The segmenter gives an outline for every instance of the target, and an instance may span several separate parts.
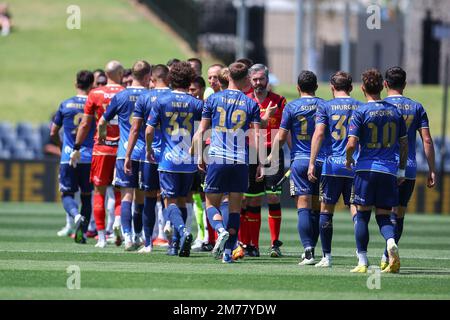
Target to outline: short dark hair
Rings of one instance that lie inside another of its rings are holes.
[[[316,75],[311,71],[307,70],[302,70],[299,75],[297,82],[298,86],[302,92],[311,93],[316,91],[318,87]]]
[[[350,74],[346,72],[342,71],[338,71],[332,75],[330,79],[331,84],[336,90],[341,91],[350,92],[350,91],[352,87],[352,78]]]
[[[230,78],[234,80],[234,81],[238,81],[242,80],[246,77],[248,76],[248,69],[249,69],[244,63],[240,62],[233,62],[229,67],[230,74]]]
[[[76,78],[77,88],[81,89],[82,90],[88,90],[93,84],[94,80],[94,76],[93,72],[86,70],[82,70],[77,73]]]
[[[158,65],[153,66],[152,71],[152,76],[157,79],[164,80],[164,81],[166,80],[169,73],[169,70],[167,66],[162,64],[158,64]]]
[[[140,61],[135,62],[131,70],[133,72],[131,73],[134,79],[141,81],[145,78],[144,77],[150,73],[151,73],[151,66],[147,61],[143,60],[138,60]]]
[[[191,66],[188,62],[183,61],[178,63],[174,64],[171,69],[168,76],[170,84],[173,89],[181,88],[182,89],[188,89],[190,86],[193,80],[196,76],[195,72]]]
[[[248,67],[246,68],[251,68],[254,64],[253,60],[252,60],[248,58],[242,58],[235,61],[238,62],[245,64]]]
[[[389,88],[396,89],[403,89],[406,83],[406,72],[402,68],[398,66],[396,66],[389,68],[385,73],[385,79],[387,83]]]
[[[166,64],[166,66],[170,67],[175,64],[180,62],[180,60],[176,58],[173,58],[169,60]]]
[[[380,94],[383,89],[383,77],[379,70],[375,69],[376,68],[372,68],[367,70],[362,74],[362,80],[365,91],[369,94]]]
[[[201,70],[202,66],[202,61],[198,58],[197,58],[193,57],[195,58],[190,58],[186,61],[190,62],[194,62],[197,63],[200,67]]]
[[[131,75],[132,75],[132,70],[131,68],[127,68],[125,69],[124,69],[123,73],[123,77],[127,77]]]
[[[192,83],[197,84],[200,88],[204,88],[206,87],[206,83],[203,77],[199,76],[198,76],[193,79]]]
[[[96,73],[104,74],[106,72],[103,70],[104,69],[98,68],[96,69],[91,72]]]

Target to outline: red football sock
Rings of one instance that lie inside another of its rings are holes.
[[[105,229],[105,195],[103,195],[99,193],[94,193],[94,197],[93,202],[94,202],[93,211],[97,230],[100,231]]]
[[[269,204],[269,211],[268,222],[271,236],[271,240],[272,244],[272,246],[275,240],[279,240],[280,229],[281,225],[281,207],[280,203],[276,203],[278,204]]]
[[[116,191],[114,192],[115,198],[115,210],[114,212],[115,216],[120,216],[121,214],[121,193],[120,191]]]
[[[212,227],[207,218],[207,224],[208,238],[208,242],[213,245],[215,245],[215,241],[217,237],[217,235],[215,231]]]
[[[256,246],[254,247],[259,248],[259,237],[261,225],[261,206],[255,207],[248,206],[247,208],[248,224],[248,228],[251,245]]]
[[[246,208],[241,208],[240,219],[240,224],[238,236],[239,241],[245,245],[248,245],[250,242],[248,228],[247,213]]]

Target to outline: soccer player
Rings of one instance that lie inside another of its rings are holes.
[[[93,71],[94,77],[94,82],[93,89],[103,86],[107,84],[107,78],[105,73],[104,70],[100,69],[97,69]]]
[[[169,70],[167,66],[160,64],[152,67],[151,80],[155,87],[151,90],[141,95],[138,99],[134,108],[133,119],[128,142],[125,159],[125,173],[129,175],[132,171],[131,165],[132,163],[131,159],[136,145],[142,145],[140,161],[141,160],[139,173],[141,177],[140,185],[140,189],[145,191],[144,210],[142,220],[145,237],[145,242],[144,247],[138,252],[143,253],[148,253],[152,252],[152,238],[156,217],[157,193],[160,188],[159,175],[157,169],[161,154],[161,131],[156,127],[152,144],[152,148],[154,153],[155,161],[149,162],[146,158],[145,138],[146,122],[150,114],[152,103],[160,97],[170,92],[168,80],[168,76]]]
[[[247,78],[247,81],[245,85],[242,90],[246,95],[250,94],[253,90],[252,84],[251,83],[250,78]],[[252,60],[248,58],[242,58],[240,60],[239,58],[236,62],[244,63],[249,70],[254,64],[253,60]]]
[[[391,219],[395,227],[395,238],[397,245],[402,235],[404,218],[407,208],[408,203],[414,190],[417,166],[416,161],[416,133],[419,132],[422,142],[429,169],[427,183],[427,188],[433,188],[436,182],[435,173],[435,153],[433,141],[430,132],[427,114],[423,106],[418,102],[403,96],[403,92],[406,85],[406,73],[401,67],[391,67],[386,71],[384,85],[386,87],[388,96],[384,100],[396,106],[403,116],[405,121],[408,135],[408,158],[405,173],[405,180],[399,187],[399,206],[391,212]],[[386,249],[382,258],[381,265],[382,270],[388,267],[388,253]]]
[[[107,124],[114,119],[118,119],[118,123],[120,130],[120,138],[117,155],[114,182],[115,187],[119,187],[121,191],[121,223],[125,241],[125,251],[130,251],[137,250],[141,245],[140,241],[142,229],[142,213],[144,206],[144,194],[138,190],[139,184],[139,180],[140,160],[145,148],[144,139],[143,135],[135,146],[125,166],[125,158],[130,130],[131,126],[130,122],[135,106],[136,102],[141,95],[147,92],[147,88],[150,81],[151,73],[151,67],[148,62],[141,60],[136,62],[131,69],[132,83],[124,90],[116,94],[112,99],[106,111],[101,118],[98,125],[99,139],[104,142],[107,134]],[[132,228],[133,220],[135,237],[133,238]],[[132,214],[132,205],[134,199],[134,214]]]
[[[198,58],[197,58],[193,57],[195,58],[190,58],[186,61],[189,62],[191,66],[194,70],[197,77],[201,77],[202,75],[202,61]]]
[[[197,237],[191,247],[192,251],[203,251],[206,247],[208,238],[206,236],[205,230],[206,222],[206,218],[204,210],[204,204],[205,198],[202,185],[204,181],[205,176],[203,172],[197,171],[195,174],[190,194],[188,196],[187,205],[188,213],[187,226],[190,227],[189,220],[190,214],[195,215],[197,226]],[[189,91],[191,95],[200,100],[203,100],[206,84],[202,77],[197,76],[192,82]],[[192,67],[193,62],[190,62]],[[212,250],[212,245],[210,251]]]
[[[76,85],[77,95],[62,102],[54,118],[50,135],[54,139],[59,141],[59,130],[63,127],[64,131],[61,158],[60,163],[59,182],[63,206],[68,215],[74,218],[75,226],[75,243],[86,243],[86,238],[85,234],[91,217],[92,207],[91,197],[92,185],[89,180],[89,176],[91,165],[93,143],[93,139],[95,128],[91,129],[86,139],[80,148],[81,157],[77,166],[73,167],[69,164],[70,160],[70,155],[73,151],[75,138],[79,124],[83,115],[83,111],[87,96],[93,85],[94,79],[93,73],[89,71],[84,70],[77,72],[76,81]],[[79,210],[77,202],[74,198],[74,194],[80,190],[81,194],[81,210]]]
[[[230,72],[228,68],[226,67],[220,71],[218,79],[220,84],[220,87],[222,91],[227,89],[229,84],[229,76]]]
[[[125,68],[122,78],[122,86],[124,86],[126,88],[132,85],[133,78],[132,73],[132,69],[127,68],[126,70]]]
[[[246,250],[249,256],[259,256],[259,238],[261,223],[261,208],[263,196],[266,196],[269,209],[269,215],[268,220],[271,237],[271,244],[269,254],[272,257],[281,257],[280,247],[282,243],[279,238],[281,223],[281,207],[280,203],[281,187],[274,193],[271,188],[284,176],[284,153],[280,148],[278,161],[276,161],[274,168],[271,168],[271,174],[266,174],[263,181],[256,182],[256,165],[249,165],[249,188],[245,194],[247,207],[244,214],[241,218],[241,231],[242,241],[246,246]],[[278,131],[281,121],[282,115],[286,102],[285,98],[268,90],[269,76],[269,70],[265,65],[259,64],[255,64],[249,70],[249,75],[253,90],[247,96],[257,102],[260,109],[262,122],[268,122],[264,129],[260,131],[268,154],[270,154],[272,139]]]
[[[360,105],[360,102],[350,97],[350,93],[353,89],[351,75],[342,71],[338,71],[330,78],[330,86],[334,99],[326,102],[323,106],[317,109],[316,124],[314,133],[311,144],[311,155],[309,163],[308,178],[312,183],[316,183],[318,179],[315,171],[317,158],[324,140],[330,139],[330,151],[323,165],[320,184],[321,184],[321,210],[319,222],[320,237],[322,245],[323,257],[320,262],[315,265],[317,267],[332,267],[331,248],[333,229],[333,216],[336,204],[342,194],[345,206],[350,206],[350,199],[354,173],[346,168],[346,153],[345,149],[347,142],[348,123],[353,111]],[[351,206],[352,210],[352,214],[356,214],[354,206]]]
[[[220,64],[212,64],[208,69],[208,79],[207,79],[210,86],[205,91],[203,99],[205,100],[211,95],[220,91],[221,90],[219,80],[219,74],[221,70],[224,66]]]
[[[380,96],[383,89],[383,77],[377,69],[369,69],[362,74],[362,90],[367,100],[367,104],[362,104],[353,112],[349,127],[349,135],[346,150],[346,166],[350,169],[355,162],[353,155],[359,143],[360,150],[355,170],[353,193],[353,204],[357,205],[357,212],[354,218],[355,237],[357,246],[358,264],[351,272],[366,273],[368,268],[367,251],[369,239],[368,224],[370,220],[372,207],[376,207],[376,219],[379,226],[380,232],[386,241],[389,258],[389,265],[381,272],[399,273],[400,263],[398,249],[395,239],[394,226],[390,218],[391,210],[398,205],[398,185],[404,181],[408,149],[408,139],[406,125],[402,115],[396,106],[382,100]],[[399,153],[399,162],[396,158],[396,153]]]
[[[236,244],[239,229],[241,205],[243,194],[248,189],[248,174],[249,152],[246,136],[251,123],[254,125],[255,134],[254,135],[256,150],[258,152],[259,137],[258,132],[260,124],[260,112],[257,103],[248,97],[241,91],[247,82],[248,74],[248,69],[243,63],[234,63],[229,66],[230,76],[228,89],[213,95],[206,101],[199,129],[194,140],[203,143],[204,135],[208,129],[212,128],[210,148],[208,153],[209,157],[205,186],[207,216],[210,223],[217,232],[218,236],[212,253],[218,259],[223,252],[223,263],[233,263],[232,250]],[[220,210],[222,199],[226,192],[228,196],[228,215]],[[193,145],[203,159],[203,148],[198,149],[197,142]],[[257,169],[258,178],[262,179],[262,171]],[[198,165],[204,170],[205,163]]]
[[[317,205],[319,193],[319,180],[313,183],[308,180],[308,174],[309,161],[311,154],[311,141],[315,128],[316,110],[324,105],[325,101],[320,98],[314,96],[318,87],[316,75],[310,71],[303,71],[298,75],[297,87],[300,97],[286,105],[283,112],[280,128],[277,136],[272,144],[272,151],[269,160],[273,158],[273,153],[278,151],[287,140],[289,131],[292,138],[291,159],[290,194],[294,197],[298,211],[298,223],[297,228],[305,251],[302,257],[303,260],[298,265],[315,265],[314,250],[318,235],[318,228],[314,226],[316,223],[318,227],[318,220],[312,209],[314,205]],[[326,156],[326,146],[323,146],[320,151],[315,164],[316,177],[320,179],[321,171],[323,162]]]
[[[94,143],[90,179],[94,186],[94,209],[93,209],[98,235],[98,240],[96,247],[103,248],[106,246],[105,219],[105,196],[107,187],[112,183],[115,165],[117,149],[119,141],[119,130],[116,119],[107,126],[107,136],[105,141],[100,141],[97,131],[94,139]],[[90,92],[84,108],[84,114],[78,130],[74,146],[74,150],[70,156],[72,165],[75,166],[80,159],[81,153],[80,154],[81,145],[86,139],[90,131],[94,121],[96,125],[106,110],[110,101],[114,95],[125,89],[120,84],[122,79],[123,71],[122,65],[117,61],[111,61],[106,65],[105,72],[108,79],[107,85],[95,89]],[[115,212],[116,216],[113,228],[116,236],[116,245],[121,245],[120,224],[120,192],[115,191]]]
[[[178,63],[181,62],[180,60],[176,58],[173,58],[169,60],[166,65],[169,69],[169,71],[171,70],[172,66],[173,66]]]
[[[204,79],[200,76],[196,76],[194,80],[192,82],[189,88],[189,93],[194,97],[200,100],[203,100],[204,93],[206,88],[206,84]]]
[[[152,144],[156,128],[160,125],[161,135],[161,160],[158,167],[160,178],[161,193],[165,202],[165,220],[171,222],[174,226],[172,242],[169,254],[184,257],[189,257],[193,237],[187,230],[185,225],[187,216],[186,203],[186,198],[191,188],[194,173],[198,170],[189,151],[192,141],[194,121],[200,120],[203,106],[203,102],[193,97],[187,93],[190,85],[196,74],[188,62],[181,62],[172,66],[168,76],[172,91],[161,96],[153,102],[147,124],[146,135],[147,157],[148,161],[154,161],[154,153]],[[166,223],[168,234],[172,231]]]

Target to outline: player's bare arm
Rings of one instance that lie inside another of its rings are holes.
[[[429,170],[428,175],[427,182],[427,186],[428,188],[432,188],[434,187],[436,183],[435,170],[435,151],[433,141],[430,132],[429,128],[423,128],[419,130],[419,132],[422,140],[424,151],[427,161]]]
[[[262,181],[264,177],[264,172],[262,163],[263,161],[263,155],[260,154],[260,151],[262,151],[262,148],[260,148],[259,143],[260,142],[259,135],[259,131],[262,125],[258,123],[254,123],[253,125],[254,135],[254,142],[256,147],[256,151],[258,155],[258,164],[256,176],[256,181]]]
[[[98,137],[99,143],[104,143],[107,135],[107,122],[103,116],[102,116],[99,121],[97,129],[98,133]]]
[[[346,168],[350,170],[352,169],[352,167],[355,163],[354,158],[353,160],[353,155],[356,149],[358,142],[358,138],[353,136],[351,136],[348,138],[348,142],[346,148]]]
[[[50,138],[57,146],[61,146],[60,135],[59,137],[59,132],[61,128],[62,127],[60,127],[53,123],[51,127],[50,136]]]
[[[272,153],[278,153],[280,148],[282,148],[285,143],[290,140],[289,133],[289,131],[282,128],[280,128],[280,129],[275,137],[273,142],[272,145],[272,149],[271,153],[267,158],[267,162],[270,163],[273,157]]]
[[[202,119],[200,123],[199,127],[193,138],[192,143],[190,150],[191,155],[198,155],[198,167],[200,171],[206,172],[206,167],[205,162],[203,158],[203,152],[205,148],[205,141],[204,137],[207,131],[211,126],[211,120],[209,119]]]
[[[71,166],[76,167],[77,163],[80,159],[81,155],[80,151],[81,145],[86,139],[90,130],[94,118],[93,115],[85,114],[84,114],[81,122],[78,128],[74,146],[74,149],[70,156],[70,162],[69,162]]]
[[[140,129],[141,129],[143,123],[143,119],[141,118],[133,118],[132,126],[131,126],[126,153],[124,164],[124,170],[126,174],[131,174],[131,155],[134,148],[137,142]]]
[[[153,126],[149,125],[148,125],[145,132],[146,150],[147,150],[146,155],[146,159],[151,162],[153,162],[155,161],[154,156],[154,154],[152,146],[153,138],[154,140],[155,129]]]
[[[308,171],[308,178],[311,182],[315,182],[317,181],[317,177],[315,175],[315,163],[320,149],[325,136],[325,132],[326,126],[322,124],[317,124],[312,138],[311,145],[311,152]]]
[[[399,138],[399,143],[400,147],[399,154],[400,158],[399,162],[399,166],[398,183],[401,184],[405,179],[405,170],[407,162],[408,152],[408,138],[407,136]]]

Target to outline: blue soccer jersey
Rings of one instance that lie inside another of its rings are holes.
[[[359,138],[360,151],[356,166],[356,172],[361,171],[371,171],[396,175],[398,168],[398,162],[395,155],[399,153],[399,139],[407,136],[406,125],[404,120],[399,110],[393,105],[385,101],[372,101],[361,105],[353,112],[349,127],[349,136],[353,136]]]
[[[316,97],[302,97],[287,104],[283,112],[280,128],[291,132],[292,143],[291,156],[291,161],[296,160],[309,160],[311,152],[311,140],[315,130],[316,114],[317,109],[323,106],[325,102],[323,99]],[[324,141],[318,155],[317,160],[320,161],[324,161],[328,151],[328,141]]]
[[[160,125],[161,133],[161,157],[158,168],[159,171],[163,171],[185,173],[197,172],[197,165],[189,152],[192,143],[192,139],[194,132],[194,121],[200,121],[203,107],[203,102],[184,92],[172,91],[161,96],[152,103],[150,115],[146,124],[156,128]]]
[[[141,131],[138,138],[139,140],[143,139],[142,142],[145,147],[145,138],[146,122],[149,117],[152,105],[153,102],[157,100],[160,96],[172,91],[168,88],[155,88],[141,95],[138,99],[135,106],[133,118],[139,118],[144,120],[143,126],[141,127]],[[161,148],[161,132],[159,128],[155,128],[155,132],[154,137],[152,144],[152,149],[153,149],[156,162],[160,162]],[[146,158],[146,149],[144,148],[141,156],[141,160],[148,162]]]
[[[348,140],[347,134],[349,121],[353,111],[362,103],[350,97],[338,97],[329,101],[328,101],[317,109],[316,125],[322,125],[326,126],[326,135],[329,139],[329,153],[323,167],[322,175],[349,177],[353,177],[353,172],[347,169],[346,168],[346,147]]]
[[[211,124],[212,130],[210,147],[208,155],[212,158],[218,159],[222,159],[223,163],[234,162],[248,164],[249,160],[249,149],[247,136],[251,123],[260,123],[260,110],[258,104],[253,100],[240,91],[227,89],[210,96],[205,103],[202,118],[211,120]]]
[[[116,94],[112,99],[106,111],[103,115],[104,119],[109,122],[117,116],[119,125],[120,135],[119,145],[117,153],[117,159],[125,159],[128,142],[128,139],[131,127],[132,117],[136,102],[140,96],[148,91],[145,87],[133,87],[131,86]],[[145,148],[143,132],[142,131],[131,156],[131,160],[139,161]]]
[[[70,157],[75,141],[78,127],[84,114],[84,106],[88,97],[86,96],[77,95],[62,102],[52,122],[59,127],[63,127],[63,143],[60,163],[69,163]],[[81,146],[80,153],[81,151],[81,157],[79,163],[91,163],[92,155],[92,150],[94,142],[95,127],[94,124],[91,128],[87,137]]]
[[[408,179],[415,179],[416,177],[417,166],[416,157],[416,132],[423,128],[429,128],[429,123],[427,114],[423,106],[419,103],[406,97],[398,95],[386,97],[384,100],[396,106],[402,114],[406,124],[408,139],[408,156],[407,165],[405,173],[405,177]],[[399,159],[399,155],[397,153],[397,159]]]

